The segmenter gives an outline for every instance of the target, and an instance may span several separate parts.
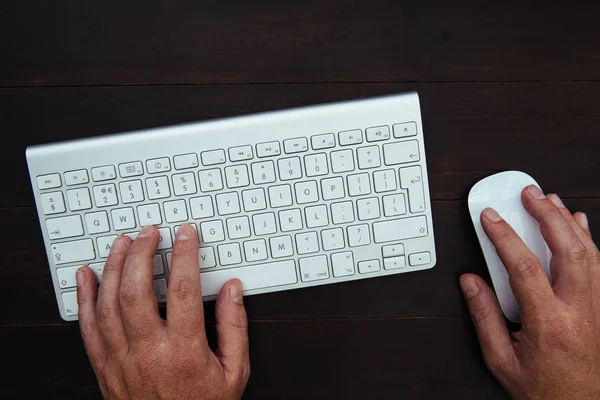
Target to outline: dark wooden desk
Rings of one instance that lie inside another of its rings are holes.
[[[471,271],[488,276],[469,221],[465,199],[472,183],[499,170],[516,169],[531,173],[547,191],[557,191],[571,209],[587,211],[593,227],[600,228],[600,131],[600,7],[597,1],[572,1],[562,7],[545,2],[506,1],[502,2],[392,1],[238,1],[144,0],[65,1],[0,0],[0,130],[2,134],[0,217],[1,223],[0,288],[4,301],[0,322],[2,398],[97,398],[99,393],[75,323],[64,323],[58,316],[29,186],[24,154],[26,145],[323,102],[415,90],[421,95],[439,265],[426,272],[247,298],[253,372],[246,393],[247,399],[314,398],[365,399],[418,398],[500,399],[505,396],[485,367],[456,280],[461,272]],[[207,329],[214,333],[213,305],[209,303]]]

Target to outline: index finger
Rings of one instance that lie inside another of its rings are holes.
[[[481,215],[482,226],[493,244],[509,275],[510,284],[516,299],[520,306],[521,318],[525,322],[530,318],[551,305],[556,299],[549,281],[539,261],[508,223],[493,209],[487,207]]]
[[[202,348],[208,348],[204,324],[204,318],[203,301],[201,292],[199,266],[199,251],[198,236],[195,230],[188,224],[184,224],[178,229],[173,250],[167,298],[167,333],[170,340],[188,343],[195,343]]]

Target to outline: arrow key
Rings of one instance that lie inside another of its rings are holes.
[[[431,261],[431,254],[428,252],[422,252],[418,253],[414,253],[409,255],[409,262],[410,266],[416,266],[429,264]]]

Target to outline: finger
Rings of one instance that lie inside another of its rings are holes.
[[[167,330],[170,341],[198,344],[202,350],[209,351],[205,331],[203,302],[200,284],[198,238],[196,231],[188,224],[184,224],[178,229],[173,250],[171,271],[167,297]]]
[[[158,304],[152,288],[153,272],[153,258],[156,252],[160,236],[157,229],[153,226],[146,226],[140,232],[129,248],[123,269],[123,275],[119,295],[119,299],[125,327],[131,347],[154,341],[161,333],[163,324],[158,312]]]
[[[582,228],[587,235],[591,237],[591,231],[589,226],[589,222],[586,214],[581,212],[576,212],[573,216],[578,225]]]
[[[552,253],[551,266],[553,281],[561,286],[569,287],[572,292],[580,292],[580,288],[585,287],[589,279],[589,273],[586,262],[587,250],[575,232],[572,225],[567,221],[553,202],[541,192],[537,186],[531,184],[522,192],[522,201],[525,208],[540,224],[540,230]],[[564,283],[560,283],[561,279]]]
[[[93,368],[97,376],[100,376],[99,372],[102,370],[107,358],[106,349],[98,324],[96,313],[96,308],[97,282],[95,274],[87,265],[78,269],[76,273],[78,312],[79,325],[85,348]]]
[[[538,259],[529,249],[508,223],[493,209],[487,208],[482,212],[481,219],[482,226],[493,244],[509,275],[510,284],[515,297],[520,306],[521,318],[525,322],[527,318],[539,313],[544,308],[554,303],[555,297],[547,277]]]
[[[113,243],[108,257],[105,263],[99,288],[96,308],[96,312],[100,331],[105,342],[108,354],[114,355],[121,359],[122,356],[127,353],[129,347],[120,307],[119,300],[119,290],[121,283],[122,271],[128,249],[131,243],[131,239],[126,236],[120,236]]]
[[[216,302],[216,328],[218,336],[218,349],[217,356],[230,377],[230,381],[238,384],[247,382],[250,372],[248,328],[248,324],[246,312],[243,303],[243,289],[242,284],[239,280],[235,279],[226,283],[221,289]]]
[[[492,290],[483,279],[476,275],[472,274],[465,274],[460,277],[459,282],[468,306],[468,308],[476,329],[482,351],[487,365],[495,374],[513,366],[516,360],[516,357],[505,320],[503,316],[496,297]]]

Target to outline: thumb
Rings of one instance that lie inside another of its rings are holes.
[[[475,325],[481,348],[487,367],[495,374],[502,373],[513,368],[516,357],[514,350],[509,334],[508,329],[500,308],[496,297],[489,285],[479,276],[472,274],[465,274],[460,277],[459,282],[468,306],[469,312]]]
[[[216,327],[218,338],[218,348],[217,355],[228,377],[229,382],[236,385],[242,384],[245,385],[249,377],[250,371],[248,329],[248,324],[247,315],[243,303],[243,289],[241,281],[237,279],[232,279],[225,284],[221,289],[216,302]]]

